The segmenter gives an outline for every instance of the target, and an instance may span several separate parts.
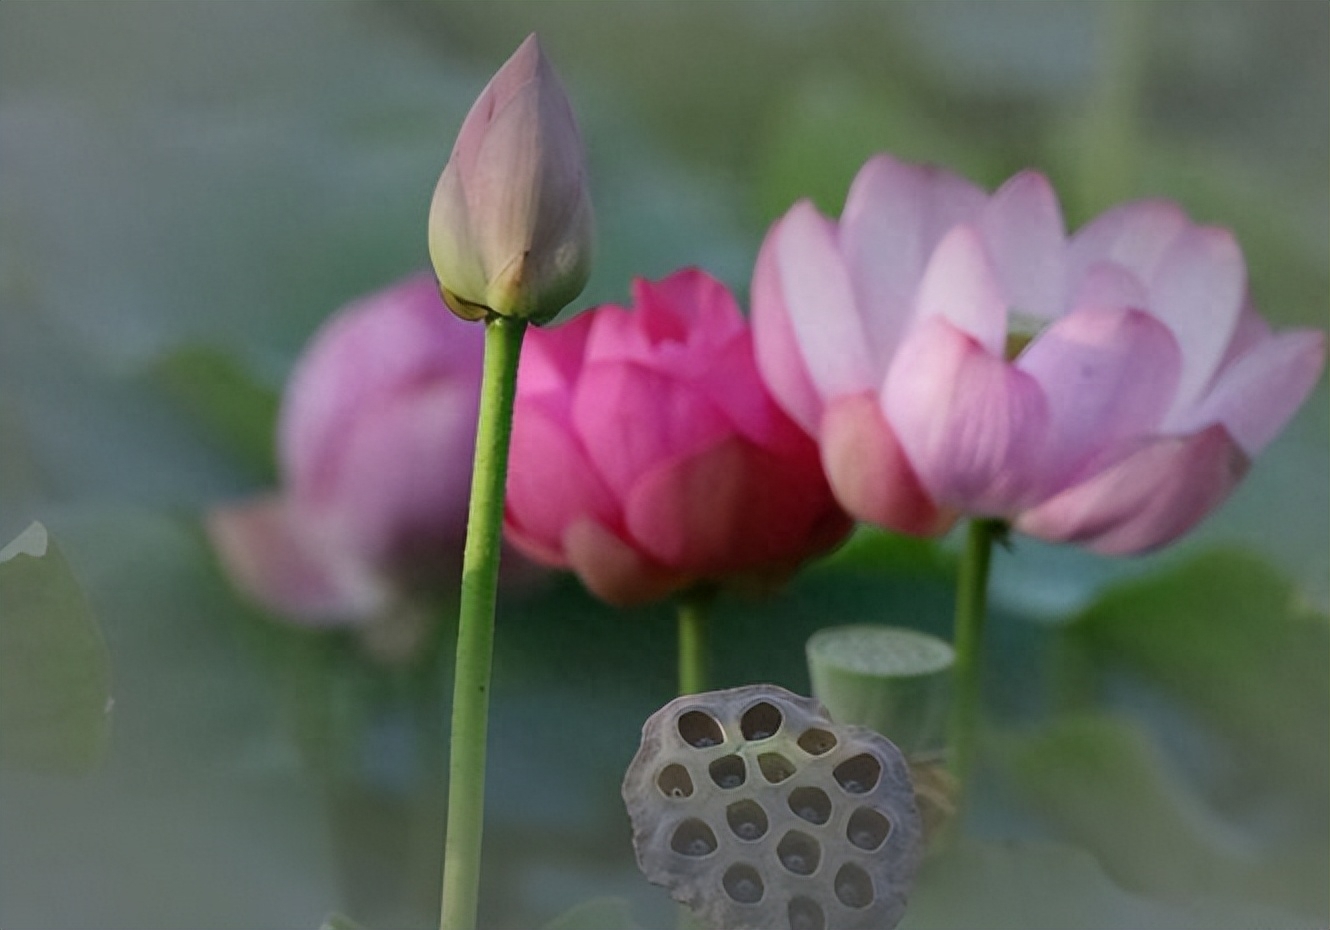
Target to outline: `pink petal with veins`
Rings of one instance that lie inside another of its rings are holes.
[[[370,617],[388,601],[389,593],[384,582],[356,557],[339,551],[317,524],[313,525],[284,499],[273,496],[238,505],[216,508],[207,515],[206,530],[230,578],[242,592],[273,610],[305,622],[322,625],[353,625]]]
[[[753,340],[757,363],[762,379],[773,396],[785,411],[809,434],[816,434],[822,414],[824,402],[810,375],[792,322],[781,285],[774,236],[769,235],[759,251],[752,283]]]
[[[650,603],[686,586],[691,580],[688,574],[659,565],[592,519],[580,519],[566,530],[563,547],[570,567],[593,594],[613,606],[624,607]]]
[[[986,351],[971,336],[936,318],[917,329],[902,347],[887,379],[882,405],[888,420],[928,493],[939,505],[981,515],[1008,516],[1039,497],[1046,481],[1041,468],[1049,421],[1048,403],[1035,379]]]
[[[1008,299],[1003,291],[979,230],[973,225],[961,225],[954,228],[946,235],[933,253],[920,284],[915,303],[915,331],[933,320],[944,320],[957,330],[968,335],[991,354],[1001,354],[1006,343]]]
[[[764,248],[773,249],[776,281],[782,304],[807,372],[817,392],[823,399],[867,389],[879,381],[882,366],[871,357],[843,258],[838,249],[835,226],[806,201],[798,202],[770,233]]]
[[[1066,235],[1057,198],[1046,178],[1035,172],[1027,171],[1014,176],[998,189],[983,210],[978,224],[1010,308],[1046,320],[1055,319],[1063,309],[1066,284]]]
[[[823,464],[834,494],[841,505],[856,518],[894,531],[917,535],[935,535],[945,531],[954,519],[953,515],[941,513],[921,484],[899,442],[884,418],[876,396],[870,392],[836,399],[827,410],[820,438]]]
[[[1044,466],[1051,488],[1059,488],[1076,479],[1125,439],[1154,433],[1171,402],[1182,364],[1176,341],[1166,326],[1142,311],[1127,309],[1084,309],[1065,316],[1034,340],[1016,362],[1017,367],[1031,376],[1040,384],[1050,412]]]
[[[1228,496],[1249,467],[1249,460],[1221,425],[1188,436],[1155,438],[1113,465],[1020,515],[1014,524],[1018,530],[1043,539],[1080,544],[1101,554],[1122,555],[1141,553],[1166,545],[1185,533]]]
[[[944,234],[955,225],[978,218],[987,197],[978,186],[941,168],[904,163],[888,155],[878,155],[869,160],[853,179],[839,225],[839,243],[852,283],[856,308],[875,359],[890,359],[913,320],[913,298],[930,256]]]
[[[1270,336],[1249,349],[1222,372],[1217,383],[1197,407],[1179,425],[1179,429],[1198,428],[1215,423],[1222,424],[1250,458],[1256,456],[1278,435],[1304,401],[1320,377],[1325,357],[1325,334],[1317,330],[1293,330]]]

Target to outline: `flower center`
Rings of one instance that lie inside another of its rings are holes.
[[[1048,324],[1046,320],[1013,308],[1009,313],[1004,355],[1007,361],[1015,360]]]

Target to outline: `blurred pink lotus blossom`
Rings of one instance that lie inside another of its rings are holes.
[[[278,453],[284,488],[282,492],[214,510],[207,518],[208,531],[234,583],[249,595],[279,613],[314,623],[365,623],[393,606],[401,591],[457,579],[465,527],[484,332],[457,319],[445,307],[432,276],[423,272],[345,307],[322,327],[296,366],[284,396],[278,428]]]
[[[772,402],[757,372],[749,327],[725,286],[699,270],[683,270],[659,282],[634,281],[634,310],[605,304],[559,327],[529,332],[519,374],[505,525],[510,542],[537,561],[574,570],[593,593],[616,605],[647,602],[699,582],[742,576],[777,580],[842,539],[851,524],[832,497],[821,471],[816,445]]]
[[[1187,531],[1230,493],[1254,458],[1282,429],[1317,381],[1324,360],[1324,333],[1309,329],[1274,334],[1250,304],[1243,256],[1229,231],[1194,224],[1178,206],[1158,200],[1129,203],[1108,211],[1068,238],[1054,193],[1041,174],[1019,173],[991,195],[956,175],[879,155],[866,164],[855,180],[838,224],[825,218],[807,201],[798,203],[772,227],[760,251],[753,283],[753,317],[759,368],[780,403],[819,443],[828,477],[842,506],[865,521],[916,534],[942,532],[959,514],[1005,518],[1025,533],[1113,554],[1137,553],[1166,544]]]
[[[530,35],[496,73],[468,112],[435,191],[429,215],[429,253],[449,306],[464,319],[482,319],[488,312],[540,321],[551,318],[582,291],[589,274],[592,248],[592,212],[586,182],[582,143],[569,100],[534,35]]]

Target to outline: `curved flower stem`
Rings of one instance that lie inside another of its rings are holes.
[[[958,576],[954,640],[955,655],[953,702],[950,723],[950,743],[951,767],[958,784],[957,808],[961,808],[974,766],[976,734],[981,697],[981,664],[982,634],[986,611],[988,573],[993,541],[1005,532],[1006,524],[999,520],[984,519],[972,521],[969,526],[966,545]]]
[[[486,742],[496,594],[507,469],[519,355],[527,321],[491,315],[486,324],[484,363],[473,475],[462,575],[450,753],[450,773],[440,930],[473,930],[476,925],[483,820]]]
[[[698,587],[681,596],[678,603],[678,647],[679,695],[699,693],[707,689],[709,676],[708,623],[711,603],[716,595],[712,587]]]

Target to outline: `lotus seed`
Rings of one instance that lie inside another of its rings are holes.
[[[822,755],[834,748],[836,744],[835,736],[827,731],[819,729],[810,729],[801,735],[798,741],[799,746],[810,755]]]
[[[743,785],[746,779],[746,767],[742,758],[737,755],[729,755],[713,761],[709,767],[710,775],[714,783],[722,789],[734,789]]]
[[[886,840],[891,828],[890,823],[885,816],[870,807],[861,807],[853,813],[847,826],[847,835],[851,843],[858,848],[868,851],[876,850]]]
[[[727,807],[726,816],[732,830],[738,838],[750,841],[760,839],[768,830],[768,821],[765,811],[756,802],[749,800],[742,800]]]
[[[837,883],[836,892],[838,898],[849,907],[860,907],[867,903],[863,897],[859,888],[852,883],[847,881]]]
[[[837,765],[833,771],[833,776],[846,792],[852,794],[864,794],[870,792],[877,784],[881,775],[881,763],[870,754],[860,753]]]
[[[727,894],[737,902],[745,904],[754,904],[760,901],[764,894],[764,885],[759,873],[751,866],[744,864],[739,864],[731,867],[725,874],[722,884]]]
[[[832,810],[831,802],[826,793],[815,787],[805,786],[793,790],[789,797],[789,805],[791,809],[797,816],[806,821],[818,825],[825,824],[830,818]]]
[[[763,775],[768,781],[774,784],[782,782],[792,776],[795,772],[794,765],[778,753],[764,753],[758,758],[759,766]]]
[[[760,887],[758,883],[748,878],[740,878],[732,884],[732,892],[734,897],[741,902],[752,903],[760,899]]]
[[[866,872],[855,865],[848,863],[841,867],[836,876],[834,887],[836,897],[846,906],[852,908],[864,908],[873,902],[873,882]]]
[[[780,861],[789,871],[801,875],[809,875],[816,871],[819,863],[820,851],[816,842],[812,837],[793,829],[783,837],[777,849],[777,854]]]
[[[689,819],[680,824],[674,834],[671,845],[675,852],[691,857],[701,857],[709,855],[717,848],[717,840],[711,828],[703,821],[696,819]]]
[[[799,896],[791,899],[788,908],[788,917],[791,930],[825,930],[825,917],[820,906],[810,898]]]
[[[769,702],[760,702],[744,713],[741,722],[741,731],[745,739],[752,741],[759,741],[771,738],[779,729],[783,719],[780,711]]]

